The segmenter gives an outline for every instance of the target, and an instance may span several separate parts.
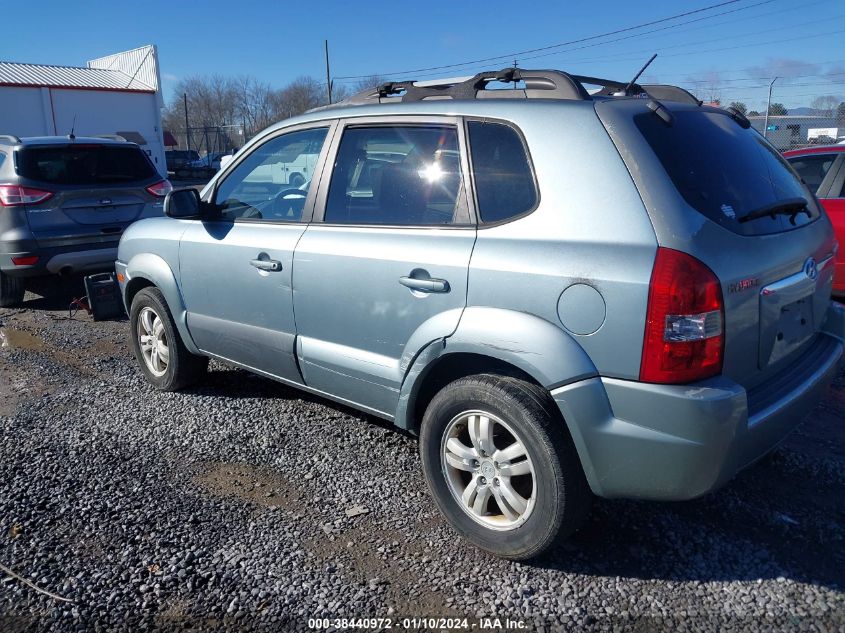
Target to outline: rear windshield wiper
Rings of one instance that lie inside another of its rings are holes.
[[[763,217],[769,216],[773,218],[777,215],[790,215],[790,222],[794,225],[796,216],[800,213],[806,213],[809,219],[812,217],[806,199],[798,197],[779,201],[762,207],[757,209],[737,218],[738,222],[742,223]]]

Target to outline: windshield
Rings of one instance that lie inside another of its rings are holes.
[[[786,231],[815,220],[820,214],[812,197],[790,166],[770,144],[752,129],[744,129],[726,114],[697,110],[673,111],[674,122],[670,127],[651,112],[635,116],[635,123],[654,151],[676,188],[689,205],[712,220],[739,234],[756,235]],[[766,216],[740,223],[739,218],[782,201],[802,197],[807,201],[807,213]]]
[[[133,146],[83,145],[26,147],[18,151],[16,157],[17,173],[24,178],[51,184],[86,185],[97,185],[140,181],[147,180],[156,175],[155,168],[140,149]]]

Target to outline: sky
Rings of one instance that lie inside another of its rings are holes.
[[[810,105],[815,96],[832,95],[845,101],[845,0],[677,0],[673,2],[634,2],[627,0],[535,2],[455,1],[291,2],[261,0],[182,2],[176,0],[47,2],[4,2],[3,23],[34,28],[6,28],[0,42],[0,61],[83,66],[87,60],[149,44],[157,44],[165,99],[172,100],[178,80],[195,75],[251,75],[277,88],[304,74],[325,81],[324,39],[329,41],[331,73],[335,85],[353,86],[359,76],[378,74],[394,80],[461,76],[517,64],[524,68],[558,68],[572,73],[629,80],[653,52],[659,55],[640,81],[670,83],[700,90],[700,98],[719,97],[723,104],[741,100],[751,109],[764,110],[770,80],[776,76],[772,100],[791,108]],[[639,28],[633,27],[687,12],[695,13]]]

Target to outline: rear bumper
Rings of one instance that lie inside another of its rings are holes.
[[[33,241],[25,242],[0,242],[0,271],[12,277],[32,277],[45,276],[67,272],[99,272],[113,270],[117,252],[118,242],[85,244],[53,247],[40,247]],[[38,256],[38,260],[34,265],[20,266],[13,264],[12,257]]]
[[[774,448],[817,405],[840,366],[844,350],[845,319],[835,319],[836,335],[821,333],[807,353],[785,372],[759,388],[747,392],[743,387],[722,376],[691,385],[658,385],[607,378],[594,378],[557,389],[552,394],[568,425],[593,493],[608,498],[638,498],[660,500],[681,500],[695,498],[719,487],[741,470]]]

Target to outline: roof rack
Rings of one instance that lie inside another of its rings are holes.
[[[376,103],[407,102],[440,99],[476,99],[485,98],[526,99],[537,98],[571,100],[590,100],[597,97],[637,96],[702,105],[693,95],[679,87],[668,85],[643,85],[585,76],[573,75],[559,70],[532,70],[516,68],[506,68],[499,71],[481,72],[472,77],[453,80],[445,80],[441,83],[408,81],[390,82],[362,91],[335,105],[360,105]],[[508,83],[524,82],[524,88],[512,90],[487,89],[488,84],[493,82]],[[600,86],[600,91],[591,94],[585,89],[584,84]]]
[[[0,135],[0,143],[9,144],[19,144],[22,140],[18,137],[13,135]]]

